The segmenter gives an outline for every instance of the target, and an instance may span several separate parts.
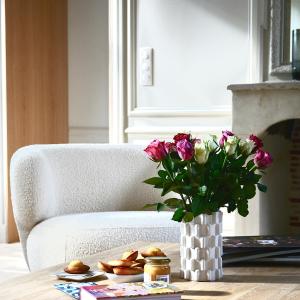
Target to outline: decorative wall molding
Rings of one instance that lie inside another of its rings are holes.
[[[248,23],[249,45],[249,82],[263,82],[263,30],[267,28],[266,19],[266,12],[267,8],[265,0],[248,0]]]
[[[72,143],[108,143],[109,135],[109,129],[106,127],[70,127],[69,130],[69,142]]]
[[[112,143],[123,143],[126,139],[124,133],[126,121],[126,84],[127,86],[125,71],[126,73],[126,21],[127,23],[126,14],[126,1],[120,0],[110,0],[109,3],[109,141]]]
[[[288,14],[287,10],[290,10],[290,1],[286,0],[271,0],[270,23],[270,46],[269,44],[270,52],[270,68],[269,73],[272,75],[291,74],[291,64],[286,62],[286,59],[284,53],[284,47],[288,46],[289,51],[289,36],[287,40],[284,38],[286,35],[286,24],[289,23],[284,21]]]
[[[231,107],[229,106],[227,107],[221,107],[220,109],[216,109],[208,110],[207,109],[203,110],[195,109],[197,110],[189,110],[185,108],[177,108],[173,109],[165,108],[158,108],[154,107],[148,108],[136,108],[133,110],[129,111],[128,116],[133,118],[140,117],[197,117],[208,116],[212,117],[223,116],[231,116]]]

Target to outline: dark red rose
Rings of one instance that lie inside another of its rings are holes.
[[[147,147],[147,148],[143,150],[148,154],[149,158],[156,162],[158,162],[162,160],[166,157],[167,153],[165,147],[165,142],[161,142],[158,140],[153,140]]]
[[[253,141],[255,145],[255,149],[254,147],[255,150],[259,149],[263,147],[263,143],[261,139],[256,136],[252,134],[249,136],[249,140]]]
[[[180,133],[176,134],[173,138],[174,142],[176,143],[182,140],[186,140],[190,141],[191,135],[189,134],[183,133]]]

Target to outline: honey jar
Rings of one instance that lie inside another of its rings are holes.
[[[167,283],[170,283],[170,259],[166,257],[150,257],[146,258],[146,263],[144,267],[144,282],[147,283],[153,281],[163,281]]]

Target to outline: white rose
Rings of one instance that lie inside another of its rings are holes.
[[[225,152],[229,155],[233,155],[235,153],[238,143],[238,138],[235,136],[228,136],[226,141],[224,143]]]
[[[209,152],[213,152],[217,147],[217,145],[214,140],[208,140],[207,142],[206,140],[207,147],[209,151]]]
[[[239,145],[240,145],[241,152],[246,155],[250,155],[255,147],[255,144],[252,140],[248,139],[244,140],[246,141],[240,141]]]
[[[194,148],[194,152],[195,160],[200,164],[205,164],[207,162],[209,155],[209,150],[205,144],[204,142],[196,142]]]

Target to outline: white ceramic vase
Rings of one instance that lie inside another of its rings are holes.
[[[196,217],[192,222],[187,223],[181,222],[181,242],[180,242],[181,268],[180,273],[182,278],[194,281],[214,281],[223,277],[222,260],[223,249],[222,242],[222,212],[219,211],[210,215],[203,214]]]

